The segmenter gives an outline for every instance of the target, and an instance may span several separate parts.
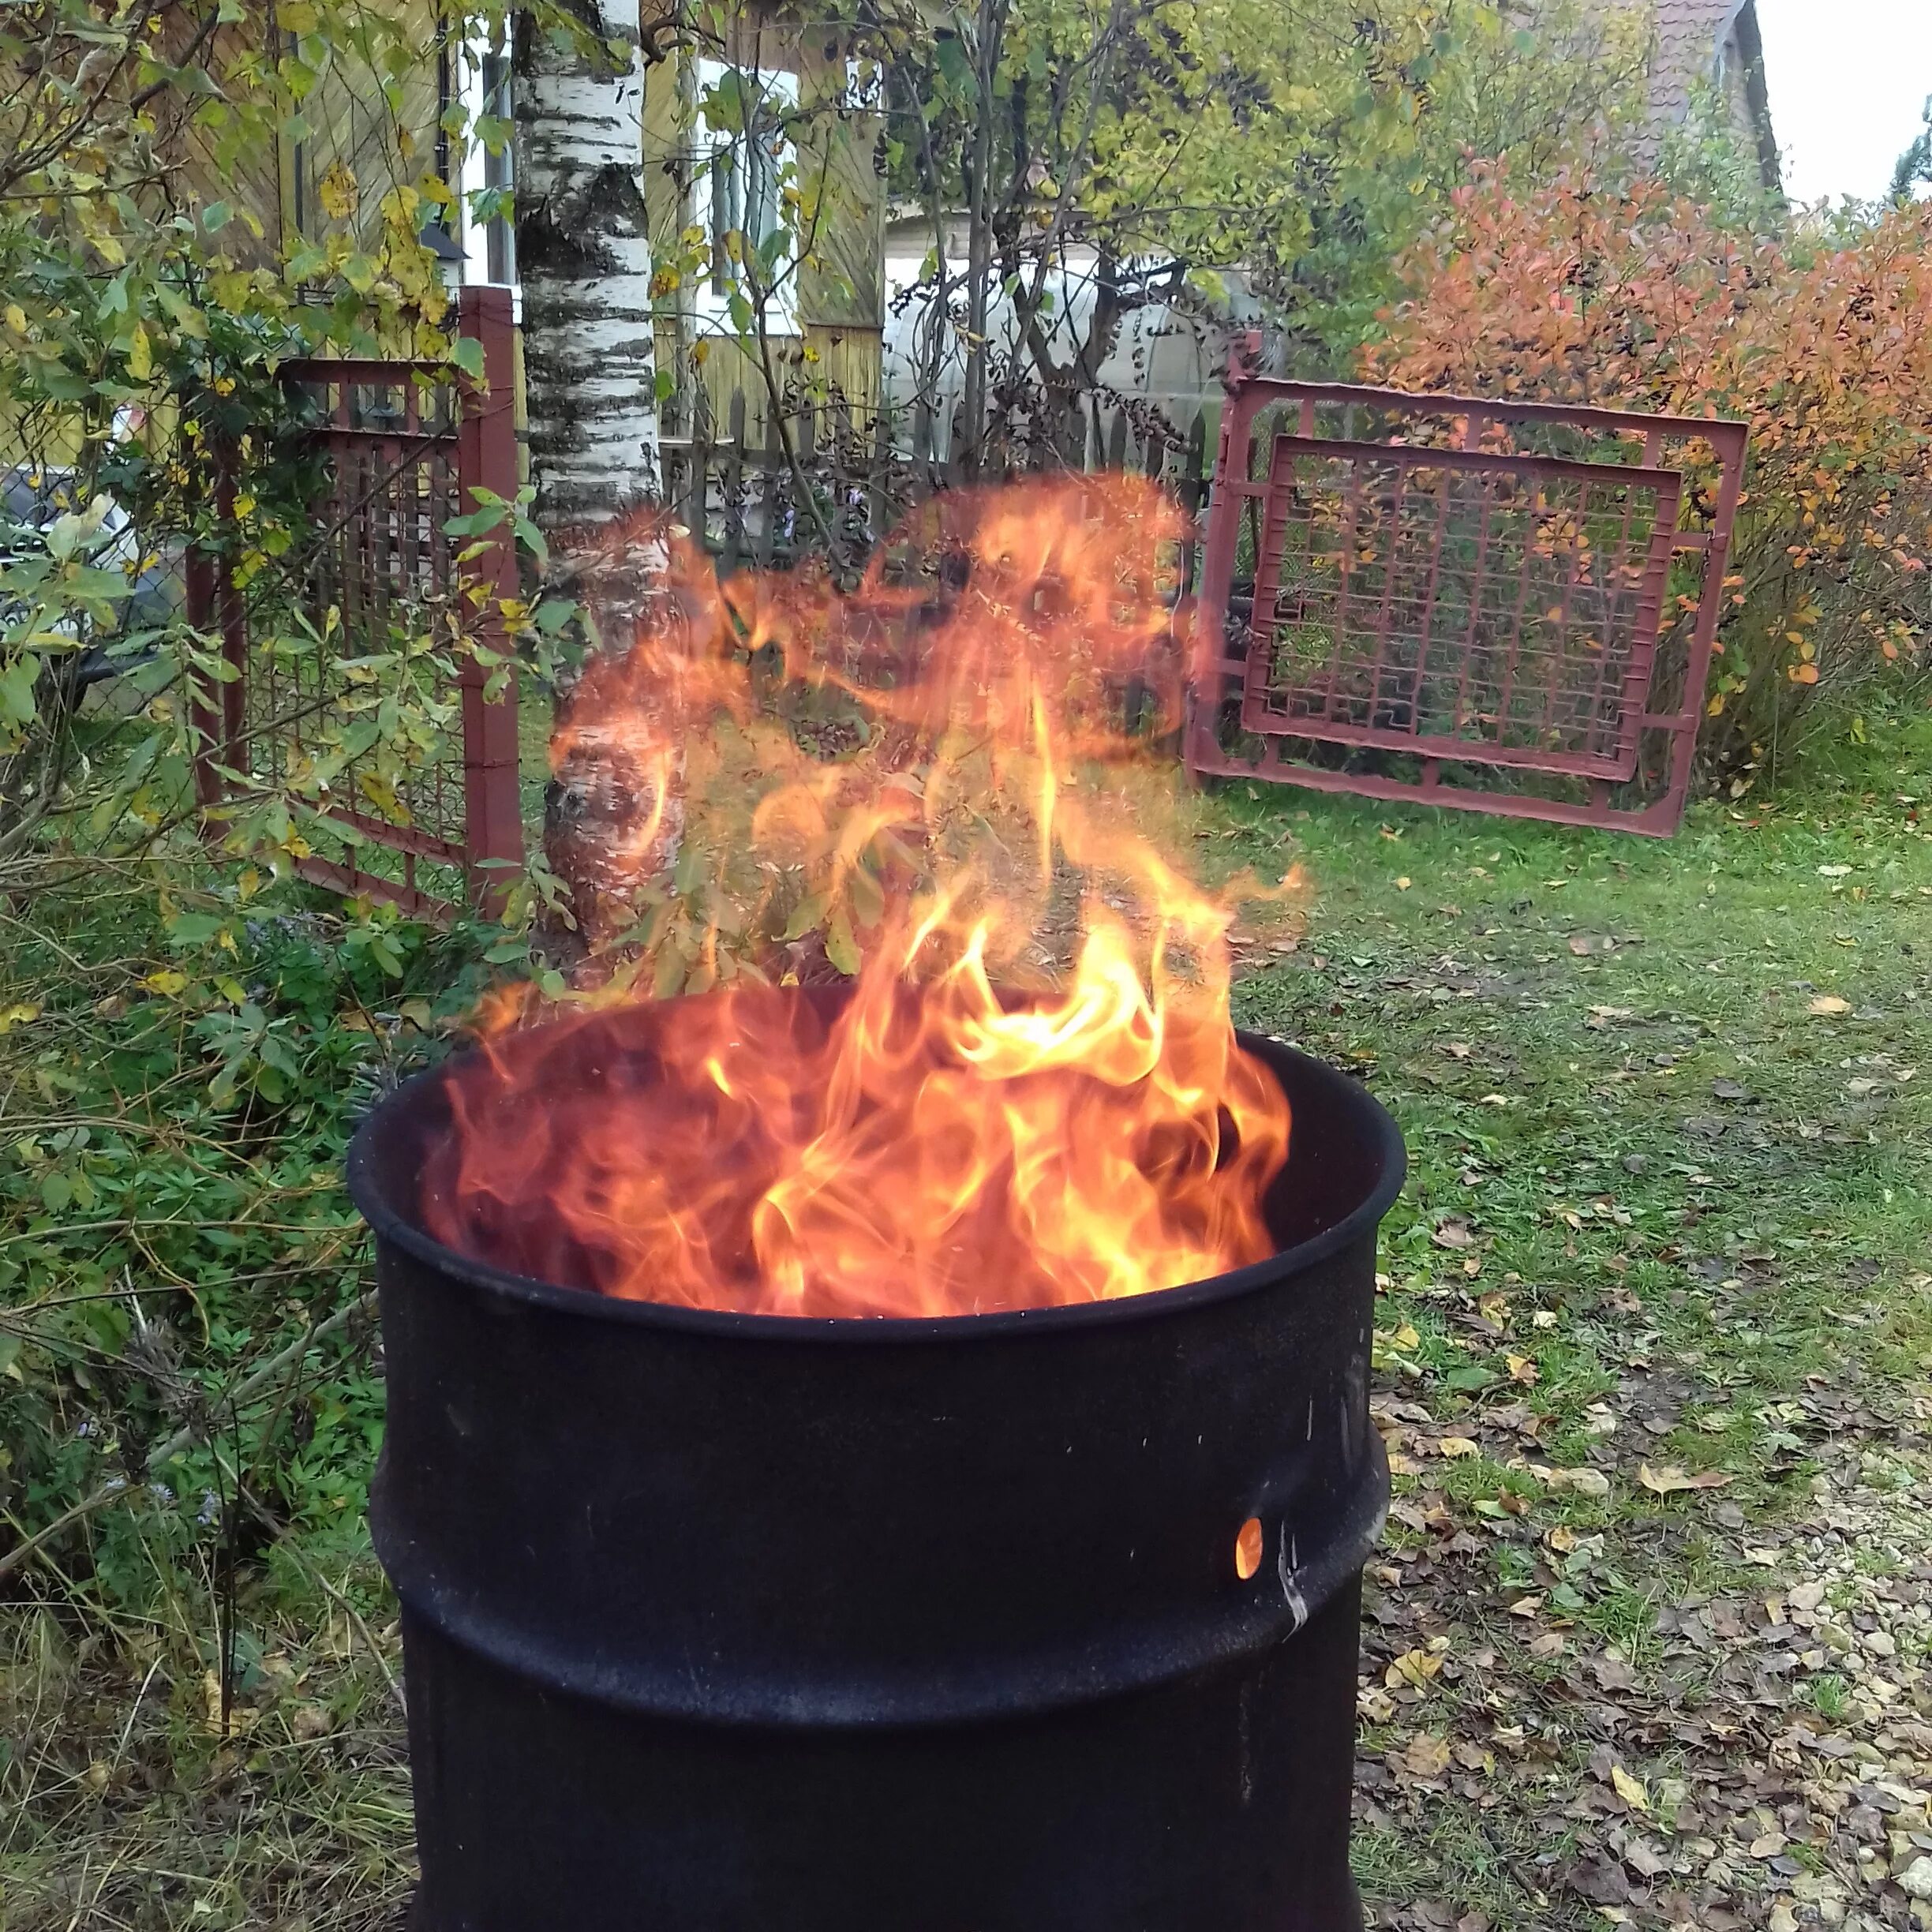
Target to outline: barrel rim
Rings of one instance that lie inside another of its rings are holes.
[[[1402,1191],[1407,1172],[1406,1145],[1392,1116],[1366,1087],[1339,1069],[1276,1038],[1237,1029],[1240,1046],[1273,1068],[1290,1061],[1328,1087],[1336,1104],[1357,1109],[1381,1165],[1376,1183],[1353,1210],[1327,1228],[1260,1261],[1200,1281],[1110,1300],[968,1314],[913,1316],[808,1316],[714,1309],[613,1297],[516,1273],[451,1249],[410,1221],[389,1200],[377,1174],[374,1142],[381,1121],[420,1103],[454,1064],[447,1060],[411,1077],[377,1103],[356,1130],[346,1158],[346,1178],[351,1200],[377,1237],[452,1279],[511,1299],[586,1318],[758,1340],[900,1344],[1002,1339],[1026,1333],[1159,1320],[1256,1291],[1307,1271],[1375,1231]]]

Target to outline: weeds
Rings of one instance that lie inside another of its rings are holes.
[[[1855,1794],[1932,1783],[1923,1578],[1928,1389],[1932,841],[1897,795],[1932,795],[1932,754],[1905,741],[1880,787],[1803,797],[1750,817],[1709,806],[1663,845],[1235,789],[1213,802],[1205,830],[1230,864],[1302,861],[1317,889],[1297,951],[1257,950],[1238,993],[1244,1019],[1362,1071],[1404,1124],[1413,1177],[1386,1231],[1375,1405],[1397,1472],[1394,1516],[1369,1577],[1357,1866],[1384,1925],[1532,1927],[1728,1923],[1908,1923],[1889,1833],[1915,1829]],[[10,1540],[0,1559],[0,1869],[9,1928],[290,1926],[368,1932],[398,1924],[412,1874],[392,1604],[362,1521],[381,1417],[379,1338],[359,1314],[368,1256],[339,1182],[347,1127],[370,1097],[435,1052],[477,984],[476,948],[272,887],[247,903],[212,891],[185,926],[136,874],[18,895],[0,909],[0,1503]]]

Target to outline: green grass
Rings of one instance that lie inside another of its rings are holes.
[[[1711,1880],[1704,1852],[1794,1723],[1846,1734],[1852,1754],[1810,1762],[1816,1884],[1904,1924],[1904,1896],[1859,1859],[1821,1795],[1858,1782],[1852,1759],[1922,1789],[1932,1770],[1916,1583],[1874,1597],[1874,1576],[1909,1577],[1925,1554],[1932,1270],[1932,757],[1921,743],[1863,788],[1760,807],[1699,806],[1678,840],[1659,844],[1234,785],[1213,800],[1214,849],[1235,863],[1301,864],[1309,881],[1305,930],[1292,956],[1260,949],[1236,996],[1241,1020],[1359,1071],[1402,1122],[1411,1155],[1410,1185],[1384,1230],[1377,1407],[1399,1470],[1387,1561],[1372,1564],[1361,1874],[1391,1925],[1485,1912],[1498,1927],[1602,1926],[1606,1905],[1634,1923],[1764,1923],[1814,1906],[1762,1859]],[[1825,1652],[1804,1631],[1768,1702],[1754,1672],[1768,1601],[1829,1570],[1832,1603],[1896,1638],[1895,1658]],[[1539,1741],[1536,1772],[1419,1777],[1402,1754],[1417,1732],[1480,1747],[1515,1722]],[[1392,1657],[1432,1638],[1494,1664],[1392,1699],[1382,1679]],[[1646,1786],[1686,1780],[1697,1822],[1681,1833],[1631,1806],[1603,1777],[1603,1750]],[[1701,1600],[1735,1607],[1706,1653],[1679,1640],[1672,1619]],[[1611,1482],[1602,1500],[1543,1488],[1530,1466],[1597,1470]],[[1867,1544],[1831,1571],[1832,1511],[1855,1518]],[[1644,1467],[1721,1480],[1721,1487],[1656,1493]],[[1885,1668],[1906,1676],[1889,1705],[1866,1694]],[[1436,1445],[1460,1436],[1477,1452],[1444,1461]],[[1635,1834],[1646,1846],[1633,1868],[1618,1848]],[[1614,1699],[1589,1673],[1608,1657]]]
[[[1370,1567],[1357,1869],[1383,1923],[1577,1931],[1606,1924],[1803,1925],[1833,1890],[1877,1926],[1909,1923],[1887,1831],[1914,1829],[1909,1805],[1862,1840],[1860,1787],[1932,1784],[1923,1597],[1932,1283],[1932,836],[1900,798],[1932,799],[1932,745],[1903,739],[1835,790],[1699,808],[1665,844],[1234,786],[1202,807],[1206,869],[1303,867],[1309,884],[1297,949],[1253,945],[1237,984],[1238,1017],[1361,1073],[1403,1125],[1412,1177],[1385,1230],[1375,1402],[1398,1471],[1389,1535]],[[78,1926],[376,1931],[395,1926],[412,1875],[392,1609],[360,1521],[380,1395],[369,1333],[342,1332],[245,1415],[244,1461],[264,1515],[201,1524],[199,1486],[223,1476],[205,1445],[174,1471],[166,1502],[135,1486],[0,1586],[0,1907],[8,1932]],[[155,993],[150,976],[176,957],[131,889],[114,904],[39,904],[8,939],[9,989],[45,1009],[1,1039],[0,1393],[9,1431],[0,1495],[17,1525],[37,1526],[180,1420],[114,1309],[129,1282],[162,1310],[194,1376],[219,1389],[365,1286],[334,1178],[349,1108],[406,1065],[466,994],[447,954],[408,947],[399,980],[305,914],[245,937],[238,963],[295,1065],[279,1076],[255,1043],[200,1032],[193,990]],[[220,1618],[237,1627],[232,1734],[210,1720]],[[225,1064],[253,1098],[223,1107],[206,1091]],[[1723,1485],[1656,1492],[1643,1467]]]

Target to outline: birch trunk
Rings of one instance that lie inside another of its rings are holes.
[[[642,175],[645,73],[638,0],[575,0],[575,9],[601,36],[623,49],[623,58],[586,58],[528,29],[521,38],[516,93],[517,249],[522,290],[529,442],[539,522],[552,531],[585,533],[656,496],[659,479],[650,249]]]
[[[522,290],[528,436],[537,520],[551,536],[560,574],[593,612],[606,648],[624,653],[645,610],[658,546],[620,526],[624,514],[657,500],[660,490],[651,254],[642,174],[645,74],[662,21],[641,32],[639,0],[567,0],[584,24],[621,52],[586,57],[526,28],[519,36],[516,93],[517,251]],[[559,961],[596,971],[583,955],[609,936],[622,900],[674,864],[682,815],[681,759],[646,779],[617,752],[608,728],[622,719],[594,719],[558,742],[564,754],[546,792],[545,844],[552,866],[569,887],[571,930],[549,930],[545,948]],[[595,682],[576,705],[569,683],[555,691],[560,721],[597,705]]]

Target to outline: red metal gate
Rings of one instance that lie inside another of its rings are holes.
[[[513,501],[519,485],[514,414],[515,333],[510,290],[483,286],[462,292],[459,328],[482,346],[483,384],[473,384],[444,365],[324,358],[285,365],[283,379],[316,399],[324,479],[302,589],[318,641],[294,656],[251,645],[242,598],[223,564],[202,555],[189,560],[188,616],[201,629],[219,625],[234,676],[223,688],[219,717],[199,708],[205,751],[197,767],[197,791],[204,806],[218,806],[232,788],[288,784],[324,741],[362,660],[391,650],[396,624],[439,609],[486,648],[504,648],[500,601],[517,593],[514,536],[506,526],[481,540],[481,554],[458,561],[473,546],[447,534],[449,521],[476,508],[478,489]],[[515,677],[500,697],[485,698],[486,670],[466,651],[458,665],[459,728],[397,788],[379,781],[366,759],[350,756],[325,797],[320,818],[328,845],[299,861],[301,875],[344,893],[390,900],[414,915],[448,916],[461,901],[494,911],[523,858]]]
[[[1668,835],[1679,823],[1688,788],[1746,449],[1743,424],[1270,380],[1248,380],[1234,390],[1224,415],[1196,640],[1187,755],[1196,773],[1263,777],[1324,789]],[[1252,603],[1244,613],[1235,581],[1243,562],[1252,568]]]

